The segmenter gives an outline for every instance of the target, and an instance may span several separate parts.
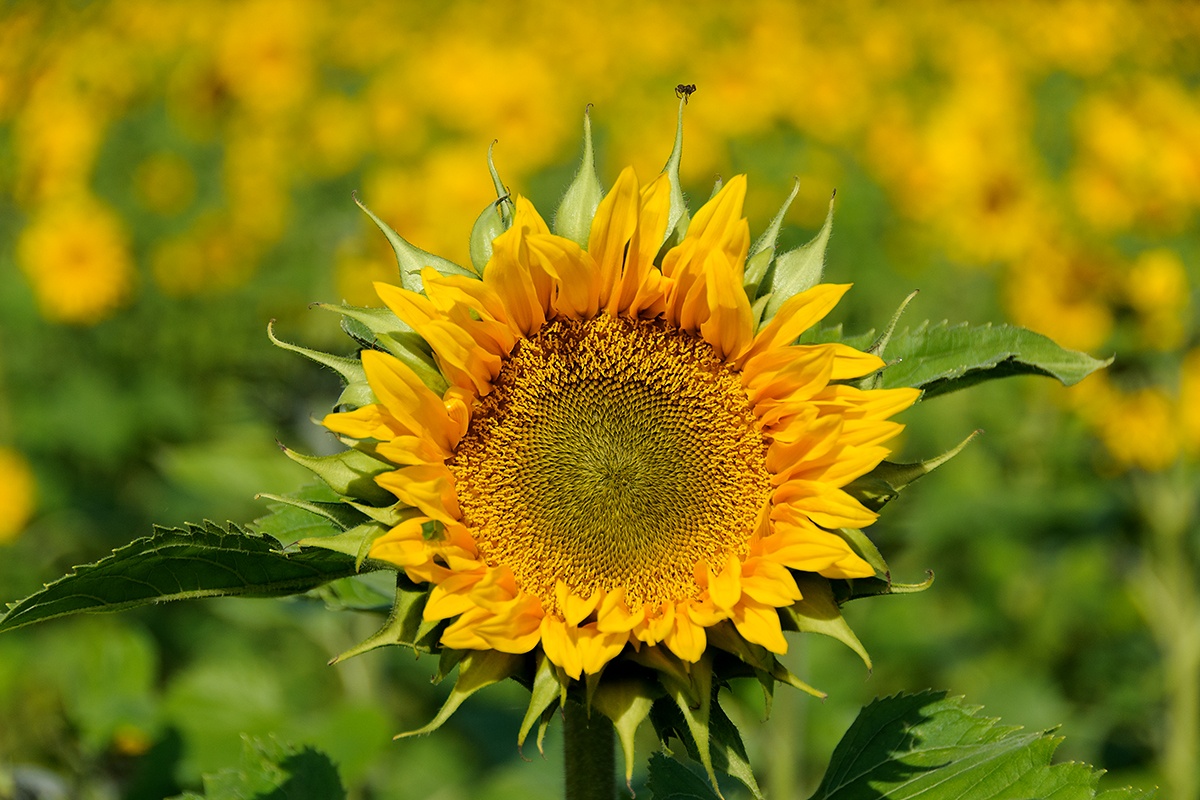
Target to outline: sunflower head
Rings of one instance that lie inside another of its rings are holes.
[[[415,248],[372,215],[394,245],[401,270],[400,285],[376,284],[384,309],[336,308],[360,347],[355,359],[310,354],[342,373],[348,387],[323,424],[350,447],[342,456],[318,459],[292,454],[323,476],[360,520],[336,545],[398,572],[397,604],[385,629],[353,652],[398,642],[441,654],[441,676],[459,666],[456,690],[427,733],[481,686],[512,676],[532,690],[520,740],[564,703],[579,702],[614,720],[632,774],[634,729],[651,717],[661,736],[680,735],[712,774],[710,736],[731,736],[728,725],[710,727],[718,687],[735,678],[757,679],[769,695],[778,680],[819,695],[775,659],[789,650],[787,631],[835,635],[870,662],[838,610],[848,598],[892,590],[886,566],[862,530],[874,522],[880,504],[868,488],[901,425],[890,418],[917,400],[916,389],[873,389],[882,359],[813,333],[850,286],[819,283],[830,220],[813,243],[776,255],[775,240],[787,203],[769,230],[753,244],[742,211],[747,179],[737,175],[690,215],[678,182],[681,134],[663,173],[646,182],[626,168],[604,194],[592,162],[590,129],[586,125],[583,163],[550,226],[525,197],[509,195],[491,167],[499,199],[480,214],[471,237],[472,268],[461,267]]]

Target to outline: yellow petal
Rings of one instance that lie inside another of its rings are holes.
[[[573,679],[579,679],[582,675],[583,661],[572,632],[578,630],[572,626],[567,626],[565,622],[557,616],[548,615],[543,618],[540,626],[541,642],[547,658],[557,666],[561,668]]]
[[[590,674],[598,674],[605,665],[620,654],[628,640],[628,634],[622,633],[601,632],[595,624],[591,624],[580,629],[580,635],[577,645],[582,665],[583,672]]]
[[[669,221],[671,188],[669,177],[665,172],[641,190],[636,228],[630,241],[625,257],[624,268],[617,286],[608,297],[607,309],[610,314],[627,313],[632,317],[637,317],[640,311],[649,306],[655,294],[660,291],[655,284],[661,283],[661,274],[654,265],[654,260],[663,242]]]
[[[662,641],[671,652],[685,662],[693,663],[698,661],[703,654],[706,644],[706,636],[704,628],[691,619],[686,606],[682,606],[674,616],[674,623],[666,633]]]
[[[554,280],[555,290],[551,305],[551,311],[572,319],[589,319],[597,314],[601,300],[601,277],[592,257],[573,242],[560,236],[530,236],[528,242],[531,261]]]
[[[369,404],[352,411],[327,414],[321,423],[329,430],[356,439],[364,439],[371,438],[383,440],[390,439],[403,430],[381,404]]]
[[[708,573],[708,594],[713,603],[717,608],[725,610],[731,609],[740,599],[742,590],[740,581],[741,575],[741,563],[737,556],[731,554],[722,568],[719,574]]]
[[[454,476],[444,464],[431,464],[410,466],[376,476],[376,483],[393,494],[407,505],[420,509],[426,515],[445,524],[452,524],[460,519],[460,511],[454,488]]]
[[[761,645],[776,654],[786,654],[788,645],[782,631],[778,613],[774,608],[746,599],[737,608],[732,619],[739,633],[748,641]]]
[[[626,167],[619,176],[613,187],[600,203],[592,223],[587,250],[595,261],[599,274],[599,293],[601,302],[607,304],[622,274],[626,258],[626,249],[638,225],[639,209],[638,180],[632,167]]]
[[[819,284],[786,300],[772,319],[756,336],[753,344],[745,356],[746,361],[776,348],[792,345],[801,334],[827,315],[850,287],[850,285]]]

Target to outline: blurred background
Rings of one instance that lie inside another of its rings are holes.
[[[268,319],[283,338],[342,353],[350,343],[314,301],[376,304],[370,282],[397,278],[389,246],[350,200],[352,190],[412,243],[463,263],[473,219],[495,197],[484,159],[491,141],[502,179],[549,214],[577,166],[584,105],[592,102],[599,169],[606,184],[628,163],[647,181],[665,162],[674,132],[677,82],[698,85],[686,111],[683,179],[696,207],[718,176],[748,172],[751,231],[762,231],[799,175],[784,246],[808,239],[838,189],[827,279],[857,284],[831,319],[854,333],[883,325],[910,289],[922,290],[905,319],[1017,323],[1116,363],[1070,390],[1034,377],[988,385],[912,408],[897,457],[910,461],[944,452],[978,427],[987,433],[898,501],[871,531],[901,581],[937,574],[929,592],[852,604],[845,612],[876,661],[871,675],[834,640],[794,640],[789,665],[830,699],[782,696],[765,725],[757,687],[736,687],[729,702],[773,798],[807,797],[843,730],[871,697],[935,686],[963,694],[1006,722],[1065,734],[1058,756],[1108,767],[1107,785],[1164,786],[1164,799],[1200,798],[1200,531],[1200,343],[1195,318],[1200,266],[1200,4],[1151,2],[956,3],[705,3],[398,2],[78,0],[4,3],[0,12],[0,599],[11,601],[161,524],[252,519],[266,511],[256,492],[294,490],[307,479],[273,443],[326,452],[335,444],[313,424],[338,396],[336,376],[268,344]],[[199,786],[200,775],[237,764],[244,734],[321,747],[337,761],[352,798],[527,798],[559,793],[558,728],[549,733],[546,759],[514,747],[524,690],[508,685],[477,695],[435,736],[392,743],[391,734],[425,724],[449,689],[428,685],[434,662],[392,648],[328,668],[325,661],[375,630],[381,618],[301,600],[196,602],[57,622],[0,636],[0,798],[36,784],[44,797],[158,798]]]

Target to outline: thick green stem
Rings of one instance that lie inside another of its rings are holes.
[[[616,795],[615,740],[612,724],[605,716],[597,712],[591,714],[580,704],[568,701],[564,707],[565,726],[564,742],[565,800],[614,800]]]

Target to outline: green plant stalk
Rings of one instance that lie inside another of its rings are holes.
[[[1200,751],[1200,594],[1194,581],[1200,566],[1194,563],[1188,545],[1187,533],[1195,519],[1195,502],[1190,489],[1190,470],[1185,467],[1163,475],[1149,476],[1134,484],[1149,541],[1144,548],[1143,563],[1135,578],[1135,586],[1143,606],[1143,614],[1159,645],[1164,664],[1164,692],[1167,710],[1161,757],[1167,796],[1181,800],[1200,800],[1200,768],[1196,759]]]
[[[612,723],[601,713],[590,714],[583,706],[569,700],[564,706],[564,754],[565,800],[614,800],[616,793],[615,737]]]

